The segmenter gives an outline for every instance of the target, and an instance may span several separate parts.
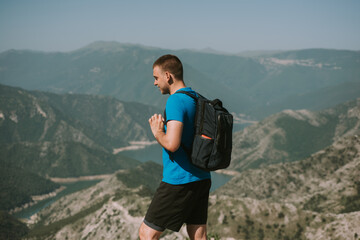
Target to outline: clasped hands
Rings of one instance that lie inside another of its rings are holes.
[[[164,120],[161,114],[154,114],[151,118],[150,116],[149,122],[151,129],[151,130],[153,134],[156,139],[158,138],[159,134],[164,134],[165,131],[164,126]]]

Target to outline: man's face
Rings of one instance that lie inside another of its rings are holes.
[[[154,81],[154,85],[158,87],[162,94],[169,94],[170,91],[169,90],[168,79],[166,74],[159,66],[155,66],[153,69],[153,76],[155,80]]]

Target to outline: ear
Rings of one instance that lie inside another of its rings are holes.
[[[165,75],[167,81],[171,76],[170,72],[166,71],[165,70]]]
[[[167,71],[165,73],[166,80],[170,85],[173,81],[173,78],[171,73]]]

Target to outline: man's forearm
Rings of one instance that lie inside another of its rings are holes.
[[[154,135],[155,139],[157,140],[160,145],[166,149],[171,152],[175,152],[179,147],[178,145],[173,142],[175,141],[171,141],[171,138],[164,132],[159,132],[155,134]]]

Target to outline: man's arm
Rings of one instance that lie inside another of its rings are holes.
[[[183,129],[183,123],[179,121],[173,120],[167,122],[167,130],[165,134],[164,125],[164,120],[160,114],[155,114],[149,119],[149,123],[153,134],[154,136],[161,146],[171,152],[175,152],[180,146],[181,142],[181,138]]]

